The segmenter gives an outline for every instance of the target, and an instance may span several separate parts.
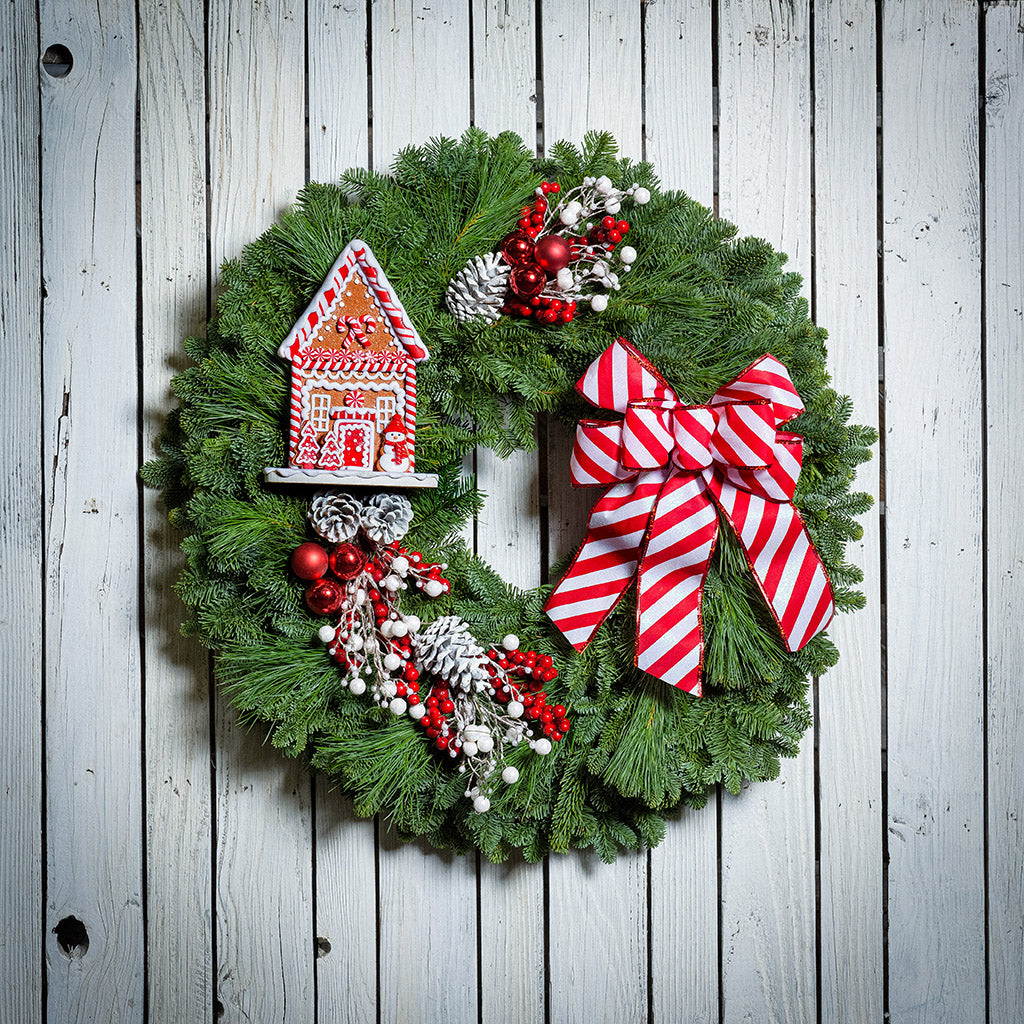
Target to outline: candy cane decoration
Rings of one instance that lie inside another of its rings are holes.
[[[338,333],[346,332],[357,340],[359,344],[365,347],[369,344],[368,335],[373,334],[377,329],[377,322],[370,314],[364,314],[358,317],[346,316],[339,318],[337,325]]]

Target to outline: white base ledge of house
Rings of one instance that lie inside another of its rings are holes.
[[[350,468],[333,471],[322,469],[307,469],[296,467],[265,467],[264,472],[265,480],[270,483],[297,484],[324,486],[371,487],[386,488],[436,488],[438,484],[437,474],[410,472],[387,472]]]

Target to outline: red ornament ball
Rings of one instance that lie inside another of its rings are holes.
[[[517,231],[508,236],[502,244],[501,253],[506,262],[513,267],[528,263],[533,260],[534,246],[528,236],[523,232]]]
[[[306,580],[317,580],[326,573],[329,563],[329,557],[327,551],[319,544],[312,542],[305,542],[293,551],[290,562],[292,570],[299,578]]]
[[[326,579],[318,579],[306,590],[305,597],[307,605],[314,614],[321,615],[329,615],[339,611],[345,599],[345,591],[343,586],[334,580]]]
[[[539,239],[535,246],[535,259],[538,265],[549,274],[555,274],[569,264],[571,255],[570,246],[566,239],[558,235],[548,235]]]
[[[355,578],[364,568],[366,561],[366,555],[357,545],[350,543],[342,543],[333,549],[329,556],[329,566],[332,573],[340,579],[347,580]]]
[[[510,284],[513,291],[521,297],[526,298],[538,295],[543,289],[545,285],[545,274],[540,268],[532,264],[515,267],[510,276]]]

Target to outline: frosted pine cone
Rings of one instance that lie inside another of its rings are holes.
[[[359,530],[361,508],[360,503],[348,493],[319,492],[314,495],[308,514],[308,519],[315,532],[323,539],[331,543],[341,543],[351,540]]]
[[[476,641],[465,622],[459,616],[442,616],[416,633],[414,639],[418,662],[422,669],[442,679],[452,688],[471,694],[477,688],[476,684],[486,685],[489,678],[486,668],[488,661],[485,652]]]
[[[510,268],[499,253],[490,253],[471,259],[449,284],[446,295],[446,302],[449,310],[460,321],[481,320],[491,324],[500,318],[508,283]]]
[[[377,544],[385,545],[397,542],[407,533],[413,518],[413,510],[409,501],[402,496],[379,493],[370,498],[361,510],[360,521],[367,536]]]

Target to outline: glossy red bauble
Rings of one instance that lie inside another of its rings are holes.
[[[305,597],[307,605],[314,614],[321,615],[329,615],[339,611],[345,599],[345,591],[343,586],[334,580],[326,579],[318,579],[306,591]]]
[[[326,550],[320,545],[313,542],[305,542],[293,551],[290,562],[292,570],[299,578],[306,580],[313,580],[318,579],[326,573],[329,563],[329,557]]]
[[[534,244],[524,232],[517,231],[508,236],[502,244],[501,253],[506,262],[513,268],[533,261]]]
[[[569,264],[571,256],[570,245],[566,239],[558,235],[548,235],[539,239],[535,246],[535,259],[538,265],[549,274],[555,274]]]
[[[515,268],[510,275],[510,285],[513,291],[521,297],[528,298],[539,294],[545,286],[545,274],[540,268],[532,264],[527,264]]]
[[[329,566],[332,573],[342,580],[349,580],[355,578],[362,570],[366,562],[366,555],[357,545],[349,543],[342,543],[333,549],[329,557]]]

